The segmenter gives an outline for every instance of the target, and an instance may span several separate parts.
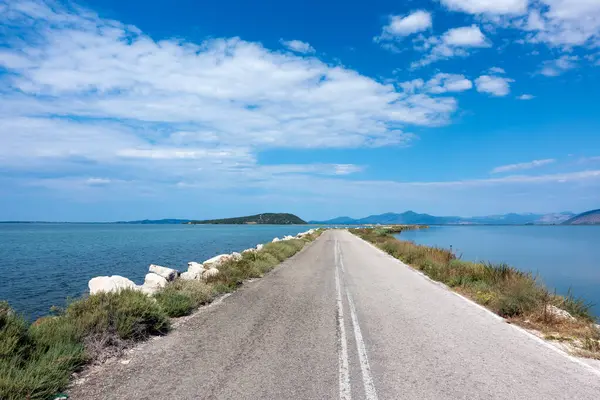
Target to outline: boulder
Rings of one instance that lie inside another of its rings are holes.
[[[109,293],[114,292],[118,292],[125,289],[131,289],[135,290],[137,287],[134,282],[124,277],[115,275],[116,276],[102,276],[93,278],[89,281],[88,285],[91,295],[103,292]]]
[[[259,251],[263,249],[264,245],[263,244],[259,244],[256,246],[256,250]]]
[[[574,317],[568,312],[553,305],[547,305],[546,308],[546,313],[557,320],[566,320],[573,321],[577,319]]]
[[[196,262],[191,262],[193,263],[188,263],[188,272],[194,273],[200,275],[205,271],[204,265]]]
[[[287,236],[284,236],[283,240],[290,240],[295,239],[295,237],[290,235],[285,235]]]
[[[242,251],[242,254],[251,253],[255,252],[257,250],[254,248],[248,248],[250,249],[246,249]]]
[[[161,276],[167,280],[168,281],[172,281],[176,279],[179,275],[179,271],[169,268],[151,264],[149,268],[149,272],[151,272]]]
[[[203,265],[199,263],[195,262],[189,262],[188,265],[188,271],[184,272],[180,275],[180,278],[184,280],[194,280],[201,279],[202,275],[202,274],[205,270]]]
[[[202,273],[202,279],[205,280],[206,280],[211,277],[215,276],[219,274],[219,270],[216,268],[212,267]]]
[[[204,267],[209,267],[218,266],[225,262],[231,260],[232,256],[228,254],[221,254],[203,262]]]
[[[188,262],[188,270],[190,270],[192,268],[196,268],[198,267],[204,269],[203,264],[196,262]]]
[[[188,271],[181,273],[180,278],[180,279],[185,280],[195,280],[199,279],[199,275],[196,273]]]
[[[242,255],[241,254],[237,252],[233,252],[231,255],[231,257],[234,261],[238,261],[242,259]]]
[[[168,283],[167,279],[162,276],[152,272],[146,274],[143,286],[142,287],[142,291],[149,290],[157,290],[165,287]]]
[[[276,237],[272,240],[273,244],[274,242],[278,242],[282,240],[277,237]]]

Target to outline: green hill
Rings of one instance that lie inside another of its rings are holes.
[[[306,222],[295,215],[286,213],[266,213],[248,216],[232,218],[196,221],[191,221],[190,224],[266,224],[279,225],[302,224],[306,224]]]

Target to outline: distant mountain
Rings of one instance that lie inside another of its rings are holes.
[[[598,210],[593,210],[579,214],[568,220],[563,223],[566,225],[593,225],[600,224],[600,209],[596,209]]]
[[[295,215],[286,213],[265,213],[256,215],[241,217],[221,219],[198,221],[190,221],[191,224],[267,224],[278,225],[301,224],[306,224],[306,222]]]
[[[127,221],[120,221],[115,223],[120,224],[185,224],[190,222],[192,220],[186,219],[169,219],[153,220],[149,220],[145,219],[147,220]]]
[[[373,215],[363,218],[357,219],[353,219],[349,217],[341,217],[325,221],[310,221],[311,224],[351,225],[370,224],[410,224],[433,225],[466,225],[470,224],[489,225],[514,225],[537,224],[560,224],[576,215],[569,212],[549,214],[532,214],[534,213],[523,214],[509,213],[509,214],[474,217],[442,216],[434,216],[427,214],[422,214],[412,211],[408,211],[403,213],[388,213],[377,215]]]

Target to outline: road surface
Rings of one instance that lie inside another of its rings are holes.
[[[564,355],[419,274],[348,232],[338,230],[326,232],[316,241],[262,279],[249,283],[219,304],[200,311],[169,335],[145,344],[130,356],[129,364],[116,363],[92,375],[71,390],[71,399],[275,399],[368,399],[557,399],[598,400],[600,396],[600,375],[591,368]]]

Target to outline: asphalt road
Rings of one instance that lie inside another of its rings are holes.
[[[543,399],[598,400],[600,396],[600,374],[592,368],[577,362],[419,274],[345,231],[327,231],[316,241],[262,279],[249,283],[221,303],[201,310],[168,336],[144,344],[130,356],[129,364],[115,363],[93,374],[70,391],[71,399],[304,399]]]

